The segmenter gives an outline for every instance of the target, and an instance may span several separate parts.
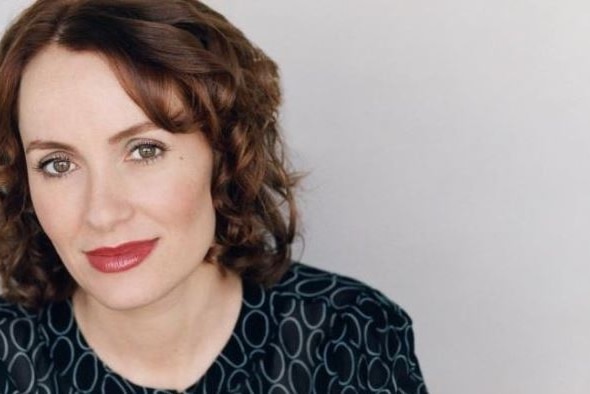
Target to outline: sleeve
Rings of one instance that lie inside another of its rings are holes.
[[[415,353],[413,328],[411,319],[407,313],[399,307],[394,307],[389,313],[389,321],[388,336],[392,337],[387,342],[386,359],[391,367],[392,377],[398,393],[415,393],[426,394],[427,391],[417,357]]]
[[[38,352],[40,344],[36,335],[34,318],[23,309],[7,302],[0,298],[0,390],[2,394],[39,392],[36,388],[36,372],[33,358]]]
[[[328,345],[328,369],[336,372],[342,377],[351,376],[351,381],[360,392],[402,394],[427,394],[427,390],[414,349],[414,337],[411,318],[403,309],[375,290],[370,289],[358,295],[348,308],[340,313],[332,328],[332,341]],[[343,364],[351,367],[342,368]]]
[[[12,383],[12,379],[10,377],[6,366],[4,362],[0,360],[0,393],[4,393],[8,394],[17,393],[17,391]],[[3,350],[0,346],[0,351],[4,351]]]

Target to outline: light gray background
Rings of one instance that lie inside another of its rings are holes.
[[[431,393],[452,394],[523,393],[590,394],[590,184],[590,2],[579,0],[356,0],[209,0],[210,4],[224,13],[282,66],[285,95],[283,122],[295,163],[311,173],[305,181],[301,207],[305,226],[305,249],[297,255],[308,263],[357,277],[376,287],[401,304],[414,318],[418,353]],[[0,0],[1,23],[6,21],[26,1]]]

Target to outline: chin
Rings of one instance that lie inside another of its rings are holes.
[[[102,289],[99,291],[89,291],[81,290],[83,297],[98,303],[108,309],[116,311],[130,311],[140,309],[156,302],[163,297],[157,291],[149,286],[138,288],[128,287],[119,287],[115,289],[109,289],[109,291],[103,291],[106,289]]]

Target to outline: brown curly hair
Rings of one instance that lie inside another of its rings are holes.
[[[107,59],[124,89],[156,125],[173,133],[204,132],[214,152],[214,168],[211,188],[216,214],[215,244],[209,250],[206,260],[219,262],[221,266],[236,272],[249,281],[270,285],[281,277],[290,262],[291,245],[295,237],[297,212],[293,192],[298,176],[288,170],[277,121],[281,96],[277,65],[221,15],[195,0],[38,0],[21,15],[6,32],[0,44],[0,271],[4,298],[35,309],[47,302],[70,297],[76,286],[36,218],[29,194],[23,148],[20,139],[17,109],[19,86],[23,71],[32,58],[49,45],[57,45],[75,51],[95,51]],[[183,113],[171,113],[167,105],[171,90],[178,94],[184,105]]]

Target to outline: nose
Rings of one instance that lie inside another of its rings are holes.
[[[133,216],[133,207],[126,189],[124,179],[114,171],[110,172],[96,172],[89,177],[87,187],[85,220],[90,227],[96,231],[103,232],[109,232],[114,230],[118,225],[127,221]]]

